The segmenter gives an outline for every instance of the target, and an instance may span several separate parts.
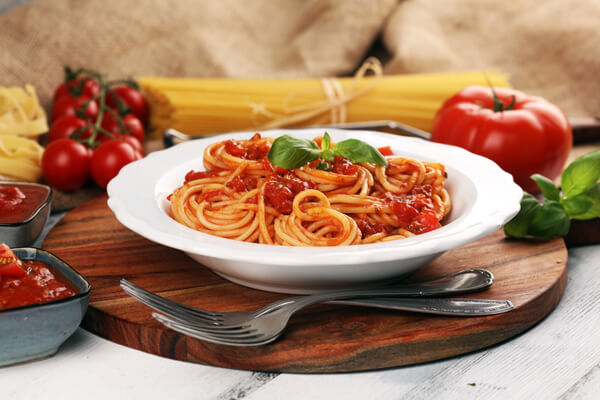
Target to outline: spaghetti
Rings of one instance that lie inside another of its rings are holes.
[[[451,208],[451,200],[443,184],[447,176],[443,164],[415,160],[394,155],[388,147],[379,149],[388,161],[388,167],[369,163],[351,163],[348,159],[336,156],[333,162],[316,160],[290,171],[273,165],[266,158],[274,139],[255,134],[251,139],[222,141],[207,146],[204,152],[204,171],[189,171],[185,177],[185,182],[169,196],[172,217],[177,221],[195,230],[225,238],[258,243],[295,246],[332,246],[361,244],[400,239],[437,229]]]

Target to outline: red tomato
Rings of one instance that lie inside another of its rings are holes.
[[[106,130],[113,133],[120,133],[125,134],[126,132],[130,132],[127,134],[136,138],[140,143],[143,142],[145,134],[144,128],[141,122],[137,117],[132,114],[128,114],[123,117],[122,118],[125,130],[122,129],[118,119],[114,117],[111,113],[105,113],[102,118],[101,127]]]
[[[456,145],[493,160],[502,168],[513,175],[515,182],[528,192],[534,193],[540,190],[530,176],[536,172],[554,180],[561,173],[572,146],[572,131],[567,119],[560,109],[540,97],[529,96],[520,91],[503,88],[494,88],[500,104],[495,109],[492,89],[480,86],[470,86],[447,100],[436,114],[431,139],[436,142]],[[510,105],[514,95],[514,105]]]
[[[19,262],[11,262],[11,263],[0,265],[0,276],[3,275],[15,277],[19,277],[24,276],[27,274],[26,272],[21,266]]]
[[[42,169],[45,180],[52,186],[60,190],[71,191],[77,189],[83,185],[89,177],[90,165],[90,154],[87,148],[82,144],[74,140],[67,138],[61,138],[49,143],[44,152],[42,158]]]
[[[89,122],[72,115],[63,115],[53,122],[49,130],[49,142],[62,138],[69,138],[73,132],[86,126]],[[84,138],[89,137],[91,133],[91,128],[82,133],[80,138]]]
[[[110,107],[117,109],[119,104],[119,98],[123,103],[124,105],[130,108],[132,114],[138,118],[143,124],[146,124],[149,116],[149,107],[147,101],[139,91],[126,85],[119,85],[121,86],[116,86],[107,92],[106,100],[106,104]]]
[[[140,158],[140,156],[131,145],[123,141],[115,140],[109,140],[97,147],[93,153],[91,161],[91,175],[95,183],[99,186],[105,188],[111,179],[115,177],[122,167]]]
[[[53,100],[55,102],[62,97],[71,95],[77,97],[81,95],[84,95],[92,98],[100,94],[100,85],[95,79],[87,78],[80,77],[68,82],[60,84],[57,88],[54,93]],[[71,92],[71,89],[78,87],[83,78],[86,82],[82,84],[81,88],[81,92],[75,94]]]
[[[100,135],[98,140],[102,143],[112,140],[122,141],[132,146],[135,151],[139,154],[140,158],[143,154],[143,146],[137,138],[133,136],[119,133],[112,133],[113,137],[112,139],[107,136],[103,134]]]
[[[58,99],[53,106],[51,115],[52,121],[56,121],[60,116],[67,115],[77,116],[76,111],[80,109],[85,103],[89,101],[84,112],[86,119],[94,120],[97,116],[99,108],[98,107],[98,103],[94,100],[88,101],[92,98],[83,95],[78,97],[64,96]]]

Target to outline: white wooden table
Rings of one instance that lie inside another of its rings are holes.
[[[329,399],[503,399],[600,399],[600,267],[600,245],[573,248],[569,252],[568,283],[563,297],[555,310],[532,329],[504,343],[470,354],[420,365],[378,371],[337,374],[278,374],[232,370],[171,360],[128,348],[103,339],[80,328],[63,346],[56,356],[46,359],[0,369],[0,399],[23,400],[59,398],[74,399],[81,397],[88,399],[234,399]]]

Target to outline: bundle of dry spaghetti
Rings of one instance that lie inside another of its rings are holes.
[[[378,60],[370,57],[353,77],[313,79],[231,79],[142,77],[138,80],[151,105],[150,130],[159,133],[166,128],[173,128],[191,135],[200,135],[241,130],[254,130],[380,120],[392,120],[430,131],[434,114],[445,100],[466,86],[474,84],[501,86],[510,86],[506,75],[496,72],[462,72],[427,74],[383,75],[381,65]]]
[[[40,104],[34,88],[30,85],[26,85],[24,89],[19,87],[0,87],[0,178],[14,180],[37,181],[42,177],[41,160],[43,148],[37,141],[38,136],[48,131],[46,115]]]

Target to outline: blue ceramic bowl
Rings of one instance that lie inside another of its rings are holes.
[[[65,262],[47,251],[35,248],[12,248],[16,256],[25,261],[32,260],[41,261],[51,266],[78,289],[79,293],[71,297],[48,302],[0,310],[0,366],[4,366],[54,355],[62,343],[73,334],[81,322],[87,310],[91,285],[78,272]]]

